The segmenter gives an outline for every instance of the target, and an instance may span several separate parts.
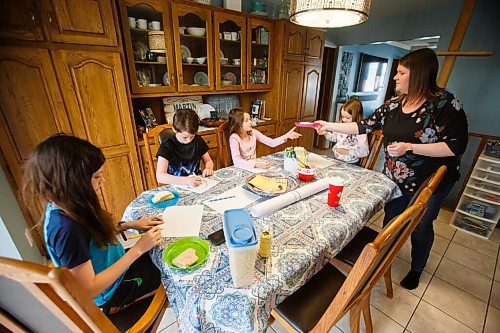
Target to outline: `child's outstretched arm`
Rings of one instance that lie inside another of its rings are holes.
[[[275,147],[280,145],[284,143],[289,139],[296,139],[302,136],[302,135],[296,132],[295,131],[296,127],[293,127],[293,128],[283,135],[277,138],[273,139],[261,133],[260,131],[253,129],[254,134],[256,135],[257,141],[258,141],[270,147]]]
[[[202,160],[204,163],[205,168],[204,169],[202,172],[202,176],[205,177],[213,175],[214,172],[213,167],[214,169],[214,164],[208,152],[207,152],[202,156]]]
[[[183,185],[192,185],[197,186],[201,184],[202,178],[194,175],[186,177],[182,176],[175,176],[167,173],[169,162],[168,160],[158,155],[158,159],[156,171],[156,176],[157,182],[162,184]]]

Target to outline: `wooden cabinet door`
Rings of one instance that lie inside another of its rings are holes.
[[[255,128],[263,134],[272,138],[276,138],[276,125],[274,124],[269,124],[271,125],[266,125],[256,126]],[[257,157],[265,156],[271,154],[275,152],[275,148],[270,147],[261,143],[257,143],[256,153]]]
[[[230,14],[226,12],[220,12],[216,11],[214,14],[214,32],[215,50],[214,54],[215,66],[215,81],[216,90],[241,91],[245,89],[246,72],[245,74],[246,64],[246,19],[243,15]],[[237,35],[239,40],[226,39],[230,34]],[[240,65],[234,65],[234,59],[240,59]],[[227,80],[233,82],[228,84]],[[224,57],[224,61],[220,60]]]
[[[40,23],[39,10],[35,1],[35,0],[5,0],[0,2],[0,38],[31,40],[44,40],[44,38]]]
[[[284,60],[297,61],[301,62],[304,61],[307,33],[307,28],[290,23],[287,23],[285,27],[284,46]]]
[[[308,29],[307,34],[307,40],[306,47],[305,60],[307,63],[321,65],[322,63],[325,39],[325,32],[317,29]]]
[[[282,116],[279,120],[298,120],[301,114],[304,76],[304,65],[300,64],[284,62],[283,66],[282,89]]]
[[[202,92],[214,90],[213,67],[214,58],[213,53],[212,11],[210,9],[181,3],[172,3],[172,14],[173,30],[175,49],[177,76],[178,88],[179,92]],[[187,28],[196,28],[205,28],[204,36],[197,36],[190,34]],[[197,62],[196,58],[205,58],[205,61],[201,64]],[[179,27],[186,28],[183,34],[180,33]],[[186,57],[191,57],[191,63],[186,61]]]
[[[112,5],[110,0],[43,0],[47,3],[43,12],[47,12],[47,27],[51,41],[81,44],[114,46],[118,45],[113,15]]]
[[[121,217],[126,207],[142,190],[142,185],[134,139],[131,115],[128,107],[127,98],[120,54],[116,53],[91,51],[71,51],[59,50],[52,53],[63,94],[68,110],[68,114],[76,135],[87,139],[95,145],[101,148],[106,157],[105,172],[106,183],[101,190],[101,198],[106,208],[116,216],[117,220]]]
[[[318,107],[319,99],[320,86],[321,74],[321,67],[309,66],[308,64],[305,68],[303,88],[302,109],[301,118],[316,117]]]
[[[274,37],[274,27],[272,22],[253,18],[248,18],[247,25],[247,36],[246,40],[247,56],[247,80],[246,88],[249,90],[271,89],[272,85],[273,62],[274,60],[273,55]]]
[[[23,174],[22,167],[37,144],[54,134],[63,132],[68,133],[72,132],[64,107],[50,57],[47,50],[33,48],[13,47],[2,47],[0,51],[0,120],[0,147],[14,182],[13,188],[20,187]],[[41,207],[22,207],[28,224],[31,228],[39,221],[43,213]],[[43,234],[41,230],[36,230],[40,233],[32,233],[41,252],[46,253],[42,242]]]

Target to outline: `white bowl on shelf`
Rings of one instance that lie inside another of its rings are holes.
[[[206,60],[206,57],[198,57],[200,58],[195,58],[196,62],[199,64],[204,64]]]
[[[201,37],[205,36],[206,32],[206,30],[205,28],[193,27],[187,27],[186,30],[189,35],[197,37]]]
[[[232,85],[233,83],[232,81],[228,80],[222,80],[221,83],[223,86]]]
[[[194,58],[192,57],[189,57],[185,58],[185,59],[188,64],[192,64],[194,60]]]
[[[228,58],[220,58],[220,64],[224,65],[228,64],[229,60]]]

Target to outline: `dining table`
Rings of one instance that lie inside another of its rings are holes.
[[[163,250],[177,238],[163,238],[160,245],[150,250],[151,258],[160,271],[169,301],[175,313],[180,332],[266,332],[271,311],[282,301],[303,285],[346,245],[374,214],[380,210],[389,201],[401,195],[398,186],[384,174],[323,156],[332,164],[317,171],[315,178],[340,177],[345,181],[339,206],[333,207],[327,206],[327,189],[279,209],[263,217],[253,218],[257,233],[265,229],[272,232],[271,256],[264,258],[256,254],[252,285],[239,288],[233,286],[229,263],[228,246],[224,243],[218,246],[211,244],[207,260],[194,270],[179,270],[167,265],[163,257]],[[167,185],[145,191],[129,204],[124,213],[123,221],[140,219],[149,216],[161,214],[164,209],[154,207],[148,199],[157,191],[174,189],[181,195],[176,205],[198,205],[235,187],[243,186],[254,173],[234,166],[216,170],[211,177],[219,183],[201,194]],[[223,227],[223,215],[205,205],[199,235],[203,239]],[[289,177],[298,177],[293,173],[283,170],[284,152],[278,152],[258,159],[271,163],[270,173]],[[262,197],[244,208],[249,209],[255,205],[270,198]],[[307,186],[307,182],[297,180],[298,187]],[[164,223],[181,223],[184,221],[167,221]]]

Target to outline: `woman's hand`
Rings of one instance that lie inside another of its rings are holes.
[[[396,142],[387,146],[387,150],[390,156],[397,157],[401,156],[405,154],[407,150],[412,150],[411,143],[401,142]]]
[[[293,127],[291,130],[286,133],[286,138],[289,139],[297,139],[302,136],[302,134],[295,132],[296,127]]]
[[[187,177],[186,185],[190,185],[195,187],[201,185],[202,181],[203,181],[202,177],[194,175],[191,175]]]
[[[315,128],[318,135],[324,135],[329,131],[327,126],[328,122],[321,120],[317,120],[319,121],[315,121],[314,124],[318,124]]]
[[[263,162],[256,162],[255,167],[256,168],[262,168],[266,169],[271,167],[271,166],[270,162],[266,161],[261,161]]]
[[[160,216],[151,216],[143,219],[132,221],[130,222],[130,226],[135,229],[141,231],[146,231],[156,226],[164,223],[164,222]]]
[[[202,176],[205,177],[213,175],[214,171],[213,169],[209,168],[205,168],[202,173]]]
[[[136,244],[134,247],[137,247],[141,254],[145,253],[155,246],[159,245],[162,240],[161,227],[160,229],[157,225],[156,227],[152,228],[144,234]]]

